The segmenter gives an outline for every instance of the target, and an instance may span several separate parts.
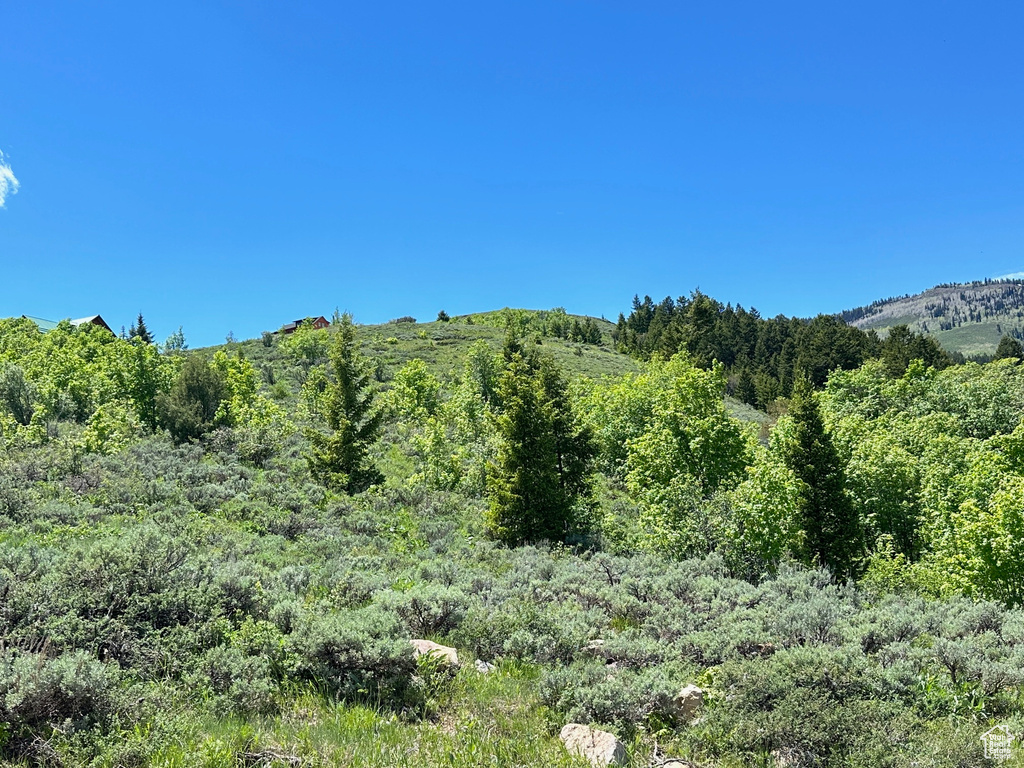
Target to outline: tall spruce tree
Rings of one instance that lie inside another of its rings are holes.
[[[513,338],[505,346],[507,366],[500,380],[496,399],[499,404],[498,431],[501,441],[498,454],[488,471],[489,522],[494,537],[508,544],[543,541],[564,541],[578,526],[577,511],[588,495],[594,448],[589,430],[581,425],[575,416],[564,379],[551,358],[523,350]]]
[[[994,359],[1003,359],[1012,358],[1019,361],[1024,359],[1024,347],[1021,342],[1009,335],[1004,335],[1001,339],[994,355]]]
[[[325,384],[321,399],[321,408],[328,433],[310,427],[306,432],[312,447],[307,461],[313,478],[326,487],[352,494],[360,492],[382,481],[383,477],[369,460],[368,449],[377,439],[383,413],[374,404],[374,392],[371,386],[371,374],[359,351],[352,316],[346,313],[342,316],[328,355],[328,368],[333,375]]]
[[[146,326],[142,313],[140,312],[136,322],[130,328],[128,337],[131,339],[137,338],[147,344],[152,344],[154,340],[153,336]]]
[[[838,576],[854,575],[863,551],[863,539],[861,521],[847,493],[845,471],[841,460],[826,430],[809,381],[801,377],[795,385],[789,411],[794,424],[794,438],[784,451],[784,461],[803,483],[799,498],[799,517],[804,536],[803,555],[808,563],[828,566]]]

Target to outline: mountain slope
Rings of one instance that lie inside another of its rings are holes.
[[[839,316],[850,325],[866,330],[873,329],[883,334],[894,325],[906,324],[913,330],[933,335],[945,349],[968,355],[993,354],[1002,336],[1008,334],[1019,339],[1024,338],[1024,280],[988,280],[961,284],[947,284],[938,286],[917,294],[883,299],[866,306],[840,312]]]

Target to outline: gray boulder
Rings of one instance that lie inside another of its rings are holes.
[[[626,751],[624,746],[613,734],[580,724],[568,724],[561,729],[560,738],[567,750],[588,760],[594,768],[605,768],[610,765],[621,766],[626,763]]]

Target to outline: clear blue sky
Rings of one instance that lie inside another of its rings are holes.
[[[100,312],[114,326],[128,325],[141,309],[159,340],[182,325],[191,346],[256,335],[299,316],[349,309],[360,323],[520,306],[616,317],[636,293],[675,297],[695,289],[771,314],[830,312],[948,281],[963,281],[1024,270],[1024,6],[1014,2],[918,3],[438,2],[57,2],[5,3],[0,44],[0,148],[12,174],[0,179],[5,205],[0,211],[0,315],[76,316]]]

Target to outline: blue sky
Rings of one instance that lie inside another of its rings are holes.
[[[356,3],[183,0],[172,4],[38,1],[5,4],[0,52],[0,148],[12,177],[0,176],[0,316],[28,314],[52,318],[100,313],[114,326],[129,325],[140,309],[159,339],[182,326],[191,346],[254,336],[295,317],[349,309],[360,323],[520,306],[616,317],[636,294],[679,296],[696,288],[771,315],[830,312],[944,282],[995,276],[1024,270],[1024,47],[1019,44],[1024,7],[1014,3],[633,3],[575,2]]]

